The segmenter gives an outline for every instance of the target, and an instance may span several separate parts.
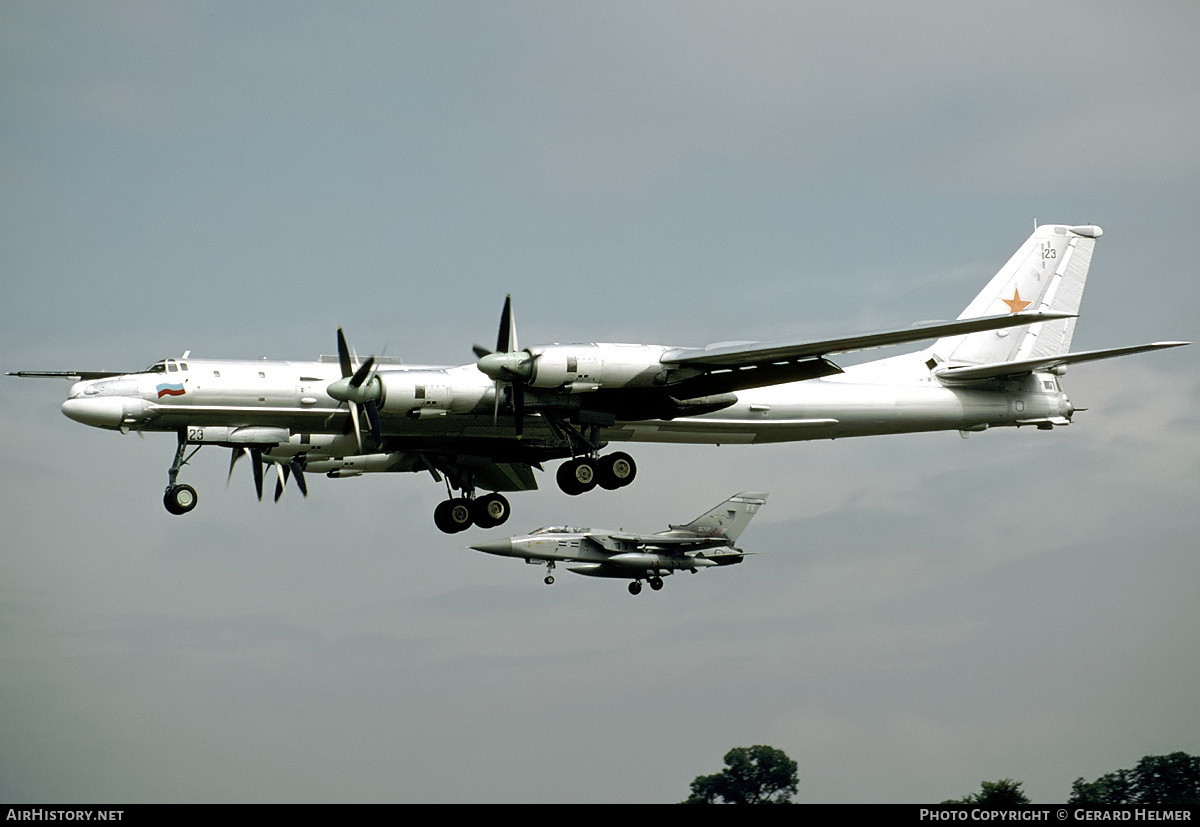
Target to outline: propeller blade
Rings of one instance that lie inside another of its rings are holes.
[[[290,463],[290,467],[295,477],[296,484],[301,491],[303,496],[307,498],[308,494],[307,486],[303,471],[305,462],[298,456],[292,459]]]
[[[375,362],[375,356],[370,356],[353,375],[349,384],[351,388],[356,389],[362,386],[372,372]]]
[[[376,446],[380,445],[382,441],[381,423],[376,403],[372,400],[368,400],[364,406],[372,438]]]
[[[513,404],[515,419],[515,433],[518,438],[523,437],[524,403],[524,391],[520,383],[514,382],[511,386],[511,395]]]
[[[262,500],[263,479],[261,453],[259,448],[239,447],[234,447],[231,452],[231,457],[227,479],[227,487],[229,486],[235,467],[243,455],[250,456],[252,463],[252,471],[254,479],[256,492],[259,500]]]
[[[262,501],[263,491],[263,478],[262,455],[261,449],[256,448],[249,449],[250,456],[253,462],[252,468],[257,496],[259,501]]]
[[[359,453],[362,453],[362,438],[360,424],[358,414],[358,405],[353,402],[348,402],[348,409],[350,414],[351,426],[355,436]]]
[[[472,350],[478,358],[488,355],[494,351],[489,350],[481,345],[476,344],[472,346]]]
[[[513,321],[511,302],[511,294],[507,294],[502,312],[498,335],[496,351],[502,353],[510,352],[517,349],[515,338],[515,327]]]
[[[343,378],[350,377],[353,373],[349,350],[342,328],[339,326],[337,333],[339,362]]]
[[[227,489],[229,487],[234,469],[244,449],[240,449],[235,446],[232,450],[228,473],[227,476]]]
[[[276,487],[273,501],[278,502],[284,492],[287,480],[289,476],[289,466],[281,464],[276,464],[277,476]]]

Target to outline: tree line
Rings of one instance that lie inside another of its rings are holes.
[[[1073,783],[1067,805],[1139,805],[1200,807],[1200,757],[1177,751],[1168,755],[1144,756],[1133,769],[1116,770],[1089,782],[1080,777]],[[697,776],[691,783],[691,794],[682,804],[791,804],[799,786],[798,764],[781,750],[766,745],[732,748],[724,757],[725,769],[715,774]],[[1021,787],[1023,782],[1006,778],[996,781],[982,781],[979,792],[941,802],[948,805],[970,805],[999,808],[1032,803]]]

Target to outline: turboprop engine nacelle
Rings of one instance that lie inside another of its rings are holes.
[[[439,370],[381,371],[377,377],[381,384],[380,407],[385,412],[420,417],[443,415],[449,413],[468,413],[480,404],[486,394],[491,392],[490,384],[479,381],[482,377],[473,381],[471,375],[461,370]],[[472,371],[476,378],[479,374]]]
[[[603,388],[650,386],[654,377],[662,370],[660,358],[666,347],[628,344],[574,344],[546,346],[506,353],[493,353],[480,358],[478,365],[480,371],[496,380],[520,379],[531,387],[544,389],[564,388],[573,393],[591,392]]]

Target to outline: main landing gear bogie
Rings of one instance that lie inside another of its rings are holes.
[[[570,495],[578,495],[594,489],[598,485],[607,490],[613,490],[630,484],[636,475],[636,464],[631,456],[623,452],[616,453],[597,459],[589,457],[576,458],[563,463],[557,471],[556,478],[560,489]]]
[[[479,498],[455,497],[442,502],[434,509],[434,523],[442,532],[450,534],[461,532],[474,525],[484,528],[491,528],[502,524],[507,521],[511,513],[511,507],[508,500],[500,493],[492,493]]]

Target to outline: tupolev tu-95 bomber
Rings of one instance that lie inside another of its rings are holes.
[[[501,525],[511,514],[504,492],[537,489],[534,470],[561,458],[556,482],[568,495],[631,484],[638,468],[629,452],[603,453],[612,442],[747,444],[935,431],[975,432],[998,427],[1049,429],[1070,424],[1075,410],[1059,383],[1069,365],[1186,344],[1172,341],[1081,352],[1069,351],[1099,226],[1041,225],[955,320],[831,339],[720,343],[702,347],[604,343],[519,346],[511,299],[505,300],[495,349],[475,346],[476,361],[458,366],[418,366],[380,358],[357,359],[339,328],[337,356],[306,362],[167,358],[141,371],[19,371],[12,375],[74,380],[62,412],[75,421],[108,430],[175,433],[178,443],[162,502],[171,514],[186,514],[197,505],[196,489],[177,480],[182,469],[205,444],[231,449],[229,475],[240,457],[249,457],[259,500],[266,468],[276,470],[276,500],[291,477],[307,497],[306,472],[337,478],[380,472],[427,472],[448,491],[433,520],[446,533]],[[924,349],[844,368],[830,360],[837,354],[931,340]]]
[[[663,587],[663,577],[678,571],[697,572],[702,569],[741,563],[746,553],[733,545],[767,497],[767,493],[741,492],[687,524],[669,526],[669,530],[655,534],[636,534],[619,531],[564,527],[542,527],[528,534],[472,545],[472,549],[491,554],[522,559],[531,564],[545,564],[548,570],[543,582],[553,585],[555,564],[563,561],[569,571],[586,576],[631,579],[628,589],[632,595],[640,594],[645,579],[655,592]]]

